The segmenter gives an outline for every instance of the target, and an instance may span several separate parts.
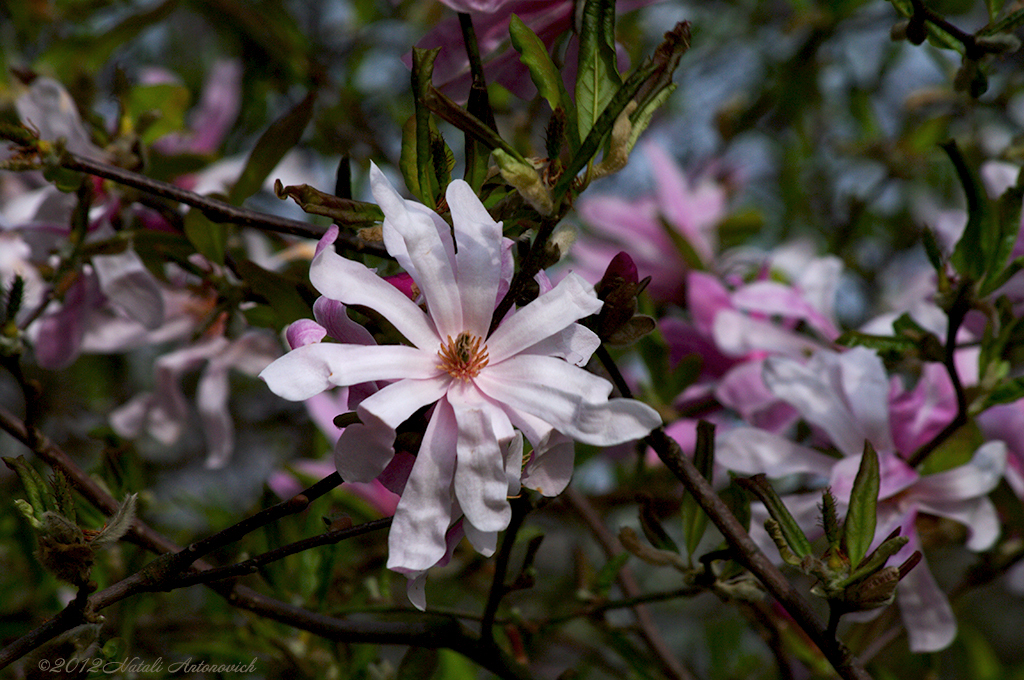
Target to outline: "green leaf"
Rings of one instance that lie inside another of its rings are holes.
[[[579,135],[584,139],[600,117],[622,83],[617,67],[614,34],[615,12],[615,0],[585,0],[580,38],[578,70],[575,92]]]
[[[192,209],[186,215],[184,219],[184,233],[197,251],[213,263],[220,264],[224,263],[227,234],[227,225],[223,223],[216,223],[207,218],[200,210]]]
[[[1024,376],[1007,379],[1002,381],[990,392],[985,401],[985,409],[995,405],[1015,402],[1024,397]]]
[[[433,171],[430,111],[426,102],[430,90],[433,67],[440,48],[426,50],[413,47],[412,86],[415,104],[414,120],[412,129],[414,142],[412,158],[414,163],[407,170],[416,175],[416,181],[408,186],[411,192],[415,189],[417,196],[424,205],[435,206],[441,190]],[[403,163],[409,153],[403,147]]]
[[[973,169],[969,165],[955,142],[950,141],[940,145],[947,153],[955,168],[966,197],[968,221],[962,236],[958,242],[951,257],[951,263],[958,272],[976,281],[981,280],[999,248],[1000,226],[992,213],[990,205],[984,193],[981,183]]]
[[[1024,9],[1018,9],[999,21],[994,23],[978,32],[978,37],[995,35],[1001,33],[1011,33],[1024,24]]]
[[[857,565],[863,560],[874,538],[877,520],[877,506],[880,483],[879,459],[876,452],[870,443],[866,441],[860,466],[852,487],[848,511],[843,526],[841,545],[849,559],[851,565]]]
[[[687,493],[682,502],[681,511],[681,517],[688,555],[693,556],[705,532],[709,518],[691,493]],[[712,478],[714,459],[714,425],[706,421],[702,420],[698,422],[695,452],[693,461],[695,466],[704,478],[710,482]]]
[[[183,129],[185,122],[185,116],[190,100],[190,94],[187,88],[177,84],[164,83],[154,85],[133,87],[130,91],[127,104],[127,114],[135,122],[140,141],[147,146],[164,135]]]
[[[282,117],[270,125],[257,142],[249,157],[241,175],[233,187],[228,197],[229,202],[236,205],[240,204],[259,190],[271,172],[278,164],[288,151],[297,145],[312,117],[315,93],[310,91],[304,99]]]
[[[595,578],[593,589],[594,594],[605,597],[619,573],[630,557],[630,553],[624,551],[611,558],[599,571]]]
[[[568,124],[567,135],[572,151],[579,147],[580,135],[577,125],[575,106],[565,87],[561,72],[552,60],[543,42],[519,17],[513,14],[509,26],[512,45],[520,55],[520,60],[528,69],[532,80],[539,93],[548,103],[553,113],[560,107],[565,111]]]
[[[736,478],[735,481],[745,490],[755,495],[765,506],[772,518],[777,524],[782,538],[796,557],[801,559],[813,553],[810,542],[769,482],[765,474],[759,474],[749,478]]]

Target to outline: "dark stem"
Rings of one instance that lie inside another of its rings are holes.
[[[962,284],[949,311],[943,363],[950,378],[957,400],[957,412],[954,418],[928,442],[915,451],[907,460],[908,465],[915,468],[919,465],[957,430],[968,422],[968,406],[966,393],[959,376],[955,363],[956,337],[969,309],[969,285]]]
[[[501,601],[508,591],[505,582],[511,554],[518,532],[530,509],[530,501],[525,495],[511,501],[512,515],[509,524],[505,531],[501,545],[495,561],[495,570],[487,601],[481,619],[480,637],[483,642],[489,644],[493,643],[493,628],[496,615]]]
[[[198,584],[204,584],[248,574],[256,572],[264,565],[313,548],[337,543],[358,536],[389,527],[392,521],[391,516],[342,529],[332,530],[260,554],[242,562],[226,566],[213,568],[189,574],[163,583],[158,589],[167,591]]]
[[[247,209],[188,191],[169,183],[157,180],[114,166],[67,152],[61,158],[63,167],[93,175],[201,210],[208,218],[216,222],[227,222],[273,232],[318,239],[323,235],[325,229],[316,225]],[[351,234],[341,232],[336,243],[351,250],[382,256],[387,256],[383,249],[378,245],[365,242]]]

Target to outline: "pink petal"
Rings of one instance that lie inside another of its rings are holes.
[[[429,317],[412,301],[401,292],[378,276],[374,271],[359,263],[340,256],[329,247],[315,257],[310,268],[310,281],[324,296],[348,305],[362,305],[378,311],[386,318],[415,346],[433,351],[439,346],[440,340]]]
[[[571,273],[558,283],[555,288],[531,302],[503,322],[486,341],[491,363],[496,364],[563,330],[579,319],[597,312],[603,304],[597,297],[592,288],[578,275]]]
[[[426,429],[421,447],[397,508],[389,535],[389,554],[387,565],[389,569],[405,573],[422,571],[434,566],[446,553],[445,535],[451,521],[452,499],[451,487],[455,471],[458,427],[453,410],[446,400],[440,400]]]
[[[303,401],[333,386],[347,386],[376,380],[419,379],[435,377],[441,371],[437,367],[437,356],[414,348],[401,345],[377,346],[348,345],[332,343],[317,343],[295,349],[274,361],[259,374],[275,394],[293,401]]]
[[[922,559],[900,582],[896,595],[902,618],[908,634],[911,651],[915,653],[935,652],[948,647],[956,637],[957,625],[955,617],[946,597],[939,587],[931,573],[926,560]],[[903,534],[911,541],[890,560],[897,565],[921,547],[914,526],[916,513],[910,512],[903,523]]]
[[[462,180],[454,180],[447,188],[446,199],[451,211],[458,248],[456,255],[457,278],[462,302],[463,329],[467,332],[480,337],[486,337],[491,321],[502,268],[502,224],[493,220],[469,185]]]
[[[738,427],[722,434],[716,440],[715,461],[728,469],[747,475],[763,473],[773,477],[780,477],[791,474],[808,473],[825,477],[829,476],[836,460],[817,451],[794,443],[784,438],[760,429],[745,427]]]
[[[286,339],[291,349],[296,349],[303,346],[320,342],[327,334],[326,329],[318,323],[310,319],[300,319],[290,324],[286,331]]]
[[[453,409],[458,427],[457,461],[454,480],[455,494],[469,523],[479,531],[496,532],[506,528],[511,517],[511,508],[507,500],[509,488],[498,430],[503,425],[497,421],[504,420],[504,428],[511,432],[511,427],[505,414],[488,404],[472,387],[468,389],[457,386],[449,392],[448,399]]]
[[[452,258],[454,254],[447,224],[438,216],[421,205],[402,198],[378,168],[374,164],[371,168],[371,186],[376,200],[385,214],[383,229],[386,248],[414,278],[426,300],[430,315],[440,336],[444,337],[450,334],[454,339],[463,329],[461,290],[456,280]]]

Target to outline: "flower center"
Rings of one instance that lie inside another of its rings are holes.
[[[477,376],[482,369],[487,365],[489,360],[486,345],[481,346],[483,341],[481,337],[462,332],[453,342],[451,335],[447,336],[447,343],[442,343],[438,352],[441,362],[438,366],[453,377],[464,381],[468,381]]]

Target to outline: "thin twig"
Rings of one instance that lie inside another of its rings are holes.
[[[508,591],[505,581],[512,549],[519,530],[530,509],[528,499],[525,495],[511,502],[512,514],[509,525],[505,530],[501,546],[496,559],[493,578],[487,601],[481,619],[480,635],[482,642],[493,643],[493,629],[495,617],[501,601]]]
[[[641,636],[654,654],[661,669],[668,677],[678,680],[691,680],[692,676],[668,647],[647,607],[640,602],[631,607],[634,613]],[[600,544],[608,558],[612,558],[624,550],[616,537],[606,527],[603,521],[586,497],[576,489],[569,487],[564,493],[564,497],[571,507],[579,514]],[[625,595],[630,598],[641,597],[641,590],[630,568],[625,564],[617,575],[619,585]]]
[[[318,239],[325,233],[325,228],[309,223],[250,210],[186,190],[172,184],[68,152],[61,157],[63,167],[93,175],[198,209],[211,220],[218,222],[228,222],[272,232],[287,234],[308,238]],[[386,253],[380,245],[366,242],[351,234],[342,232],[335,243],[350,250],[386,257]]]

